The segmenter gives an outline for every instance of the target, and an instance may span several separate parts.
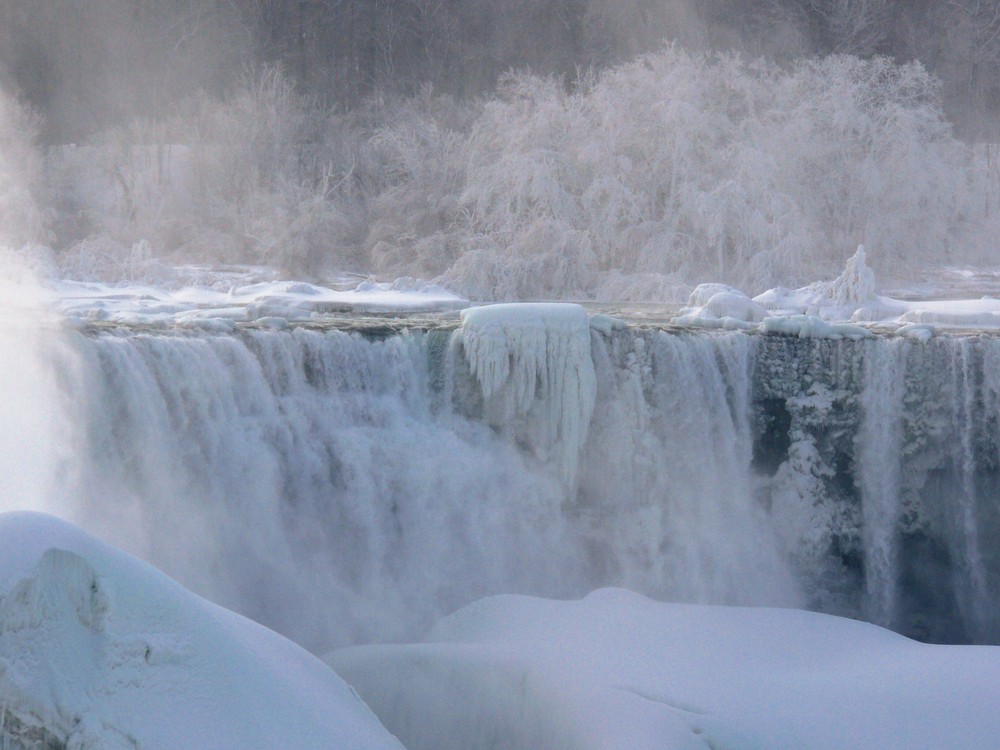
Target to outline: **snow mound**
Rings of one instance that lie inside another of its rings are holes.
[[[0,514],[0,695],[0,745],[62,747],[93,750],[203,748],[400,748],[352,690],[319,660],[270,630],[200,599],[148,565],[102,543],[63,521],[33,513]]]
[[[1000,714],[995,709],[996,684],[1000,676],[1000,647],[926,646],[866,623],[803,611],[658,603],[625,590],[599,590],[580,601],[555,601],[516,596],[495,597],[474,603],[436,625],[423,645],[357,647],[334,652],[325,659],[354,686],[410,750],[504,748],[511,750],[703,750],[707,747],[782,750],[842,750],[846,748],[987,750],[1000,738]]]
[[[739,290],[722,284],[709,283],[699,285],[690,296],[688,306],[680,311],[680,315],[674,318],[671,322],[676,325],[707,328],[721,328],[730,330],[752,328],[763,320],[768,314],[766,309]]]
[[[571,484],[575,475],[580,452],[585,444],[596,399],[597,381],[591,354],[589,317],[580,305],[565,303],[544,303],[522,304],[512,303],[469,308],[461,312],[462,328],[458,331],[470,371],[479,384],[489,420],[495,425],[519,424],[520,437],[526,439],[540,459],[554,458],[561,470],[563,480]]]

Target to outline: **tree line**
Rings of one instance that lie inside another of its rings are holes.
[[[688,49],[729,51],[786,64],[804,58],[844,53],[868,59],[882,54],[902,62],[918,61],[942,82],[943,106],[962,137],[975,141],[1000,139],[996,123],[1000,109],[1000,0],[542,0],[124,0],[0,0],[0,85],[17,92],[47,118],[43,136],[52,143],[77,141],[137,117],[161,118],[197,90],[222,98],[237,85],[249,67],[279,64],[301,93],[320,106],[347,111],[372,98],[412,95],[424,88],[462,99],[490,92],[503,74],[514,69],[576,81],[581,71],[607,68],[672,41]]]

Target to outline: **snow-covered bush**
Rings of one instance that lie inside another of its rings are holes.
[[[490,237],[503,254],[539,219],[553,219],[589,238],[600,272],[678,274],[690,281],[715,277],[754,290],[778,283],[796,283],[832,273],[859,242],[868,242],[876,268],[889,274],[959,251],[976,194],[964,165],[964,148],[953,139],[939,107],[937,82],[920,66],[841,56],[800,62],[787,69],[730,56],[697,55],[671,47],[583,82],[574,94],[556,81],[529,76],[513,77],[477,122],[470,139],[469,170],[461,201],[469,213],[470,231]]]
[[[366,240],[374,270],[392,275],[436,276],[451,266],[472,242],[458,203],[466,172],[467,131],[477,109],[476,105],[461,105],[448,97],[435,97],[429,89],[416,97],[382,109],[377,115],[379,125],[368,144],[368,168],[375,166],[369,198],[369,226]]]
[[[92,255],[93,246],[128,248],[147,241],[157,255],[173,254],[174,259],[269,263],[306,276],[336,262],[359,266],[353,254],[363,235],[364,221],[343,197],[350,190],[359,138],[349,138],[354,124],[322,119],[320,110],[298,95],[280,68],[266,67],[248,74],[242,86],[222,101],[200,95],[188,100],[176,116],[164,122],[137,122],[102,136],[90,150],[103,173],[104,196],[89,199],[93,230],[72,246],[70,254]]]

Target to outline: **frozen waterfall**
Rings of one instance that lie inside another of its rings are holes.
[[[591,326],[580,307],[561,310],[485,311],[466,316],[464,324],[357,332],[305,326],[279,332],[246,327],[230,333],[112,328],[53,333],[57,377],[9,387],[44,403],[46,418],[68,426],[50,457],[62,514],[110,542],[147,559],[198,592],[318,650],[351,643],[418,638],[438,617],[482,596],[503,592],[574,598],[605,585],[624,586],[663,600],[799,606],[861,617],[919,637],[943,641],[1000,642],[1000,558],[993,543],[1000,529],[1000,338],[956,336],[920,341],[888,337],[838,341],[736,332],[683,332],[648,326]]]

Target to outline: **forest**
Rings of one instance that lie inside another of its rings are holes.
[[[983,258],[995,233],[999,176],[993,151],[1000,105],[1000,2],[912,0],[509,0],[503,3],[404,0],[4,0],[0,4],[0,80],[7,172],[16,175],[22,201],[7,189],[7,244],[30,242],[54,248],[64,272],[105,277],[152,268],[153,260],[267,263],[310,278],[340,272],[433,279],[478,299],[577,297],[634,300],[680,297],[687,285],[709,277],[754,288],[802,282],[836,270],[864,242],[879,273]]]

